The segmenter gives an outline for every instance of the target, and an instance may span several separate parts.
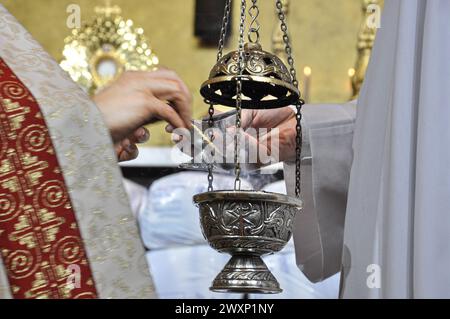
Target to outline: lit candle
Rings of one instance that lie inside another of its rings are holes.
[[[303,93],[305,102],[308,103],[310,102],[310,90],[312,74],[312,69],[308,66],[306,66],[303,71],[304,75],[304,88]]]
[[[348,75],[350,78],[351,79],[352,79],[356,72],[354,68],[350,68],[349,70],[348,68]]]
[[[355,92],[353,92],[353,79],[356,73],[356,70],[353,68],[349,68],[348,70],[348,74],[349,80],[347,85],[346,86],[347,90],[349,90],[352,97],[353,99],[353,94],[354,96]]]

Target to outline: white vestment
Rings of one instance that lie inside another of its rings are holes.
[[[310,280],[319,281],[342,269],[341,296],[345,298],[415,298],[450,297],[450,137],[448,92],[450,87],[450,0],[391,0],[385,2],[384,12],[372,56],[358,104],[352,144],[347,141],[353,129],[352,120],[339,111],[349,107],[337,105],[331,115],[325,106],[306,106],[304,112],[305,133],[308,137],[305,146],[311,148],[312,168],[303,167],[303,192],[305,207],[304,212],[298,216],[295,232],[297,263]],[[287,187],[293,193],[292,164],[286,164]],[[344,207],[348,176],[344,170],[351,166],[346,211]],[[320,120],[331,116],[337,116],[337,120]]]

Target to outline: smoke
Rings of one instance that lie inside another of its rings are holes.
[[[282,179],[282,174],[277,170],[260,169],[279,162],[279,128],[272,129],[251,127],[251,120],[244,120],[242,128],[236,129],[236,110],[220,114],[215,116],[211,126],[207,119],[200,121],[193,121],[193,126],[191,130],[183,129],[176,129],[173,133],[173,139],[180,150],[191,158],[190,162],[182,166],[183,168],[207,171],[209,165],[213,165],[215,173],[234,177],[236,173],[236,148],[237,150],[237,160],[240,165],[240,177],[250,182],[255,189],[259,190],[269,183]]]

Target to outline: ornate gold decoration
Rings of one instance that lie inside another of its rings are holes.
[[[374,4],[379,6],[379,0],[363,0],[362,8],[362,12],[363,18],[358,35],[357,48],[358,54],[354,69],[354,74],[353,71],[351,77],[352,91],[352,95],[351,99],[355,99],[358,95],[362,84],[364,80],[366,71],[368,66],[376,34],[376,28],[370,28],[367,24],[367,20],[371,12],[368,12],[368,7]]]
[[[7,125],[11,130],[8,136],[11,140],[17,138],[16,131],[20,130],[26,114],[30,112],[29,107],[23,106],[18,103],[20,102],[12,102],[9,98],[1,99],[0,97],[0,105],[4,107],[6,114],[6,118],[0,121],[1,125]],[[18,93],[21,88],[20,87],[14,92]],[[10,95],[13,96],[15,95]]]
[[[44,119],[35,117],[40,113],[39,105],[32,96],[30,92],[0,58],[0,67],[4,72],[0,80],[0,153],[0,229],[1,255],[10,284],[15,287],[11,290],[15,298],[70,298],[77,294],[86,292],[95,293],[95,286],[71,287],[67,280],[68,276],[57,275],[61,267],[66,269],[71,261],[80,265],[80,271],[87,271],[86,280],[91,279],[90,269],[87,265],[79,231],[71,226],[76,222],[75,216],[70,204],[70,197],[62,176],[53,172],[59,165],[53,150],[52,142]],[[49,156],[50,150],[53,155]]]
[[[73,80],[87,90],[89,94],[93,94],[116,79],[125,70],[154,70],[159,62],[158,58],[153,52],[150,46],[142,28],[134,28],[132,20],[121,17],[121,9],[117,6],[112,6],[108,3],[104,6],[95,8],[96,17],[90,22],[84,22],[80,29],[74,29],[71,35],[66,38],[63,52],[64,58],[60,66],[68,72]]]
[[[261,46],[257,43],[247,43],[244,48],[244,52],[242,84],[242,92],[243,96],[242,105],[243,108],[274,108],[294,104],[299,98],[299,92],[297,88],[291,84],[292,80],[289,71],[280,58],[268,52],[262,50]],[[232,106],[236,105],[236,80],[238,73],[238,62],[239,56],[238,51],[233,51],[222,57],[211,70],[208,81],[204,82],[201,88],[201,94],[212,103]]]

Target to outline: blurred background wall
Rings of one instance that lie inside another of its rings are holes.
[[[303,68],[308,65],[312,71],[310,82],[310,103],[347,101],[351,95],[351,87],[347,71],[354,66],[356,55],[356,46],[358,30],[362,19],[361,10],[361,0],[290,0],[289,27],[292,38],[296,63],[301,82],[303,82]],[[195,0],[112,0],[111,4],[121,6],[122,16],[133,20],[136,27],[142,27],[162,65],[175,69],[186,82],[194,96],[194,116],[198,118],[206,114],[207,107],[203,103],[198,91],[201,84],[208,76],[210,69],[215,62],[216,47],[203,47],[194,35]],[[67,14],[66,9],[69,4],[78,4],[81,8],[81,20],[91,20],[94,14],[94,7],[106,3],[102,0],[0,0],[3,5],[20,21],[54,58],[61,61],[65,37],[71,33],[66,24]],[[261,12],[260,17],[263,49],[270,50],[272,33],[276,24],[275,1],[267,0],[259,0]],[[151,145],[167,145],[171,138],[163,132],[163,125],[157,123],[152,129],[152,138]],[[225,51],[236,48],[237,23],[239,12],[238,4],[235,0],[233,11],[233,35]]]

